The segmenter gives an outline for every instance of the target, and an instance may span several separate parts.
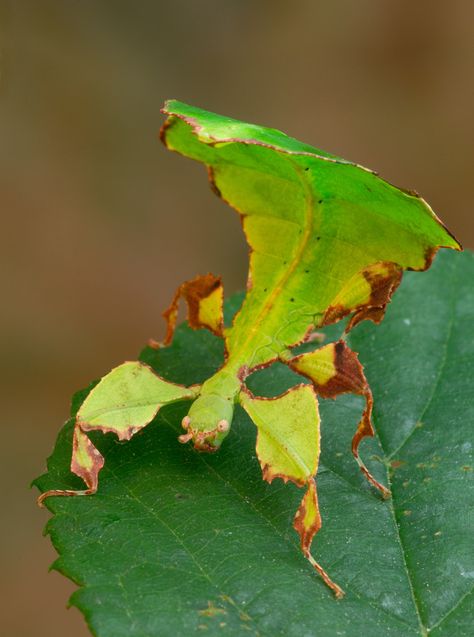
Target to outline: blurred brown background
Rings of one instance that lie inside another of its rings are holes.
[[[208,271],[223,274],[227,294],[245,285],[246,250],[237,217],[211,194],[202,168],[165,150],[157,141],[162,101],[169,96],[238,118],[275,127],[315,145],[378,170],[390,181],[421,192],[466,247],[474,246],[474,218],[471,211],[473,119],[473,65],[474,5],[471,0],[432,1],[416,0],[190,0],[156,1],[108,0],[0,1],[0,170],[2,310],[1,314],[3,518],[1,528],[3,590],[0,595],[2,633],[11,637],[76,637],[89,635],[78,611],[64,609],[73,585],[47,568],[55,556],[48,541],[40,535],[48,514],[37,509],[27,483],[43,469],[61,423],[66,416],[71,393],[125,359],[133,359],[148,338],[163,336],[161,313],[176,286],[185,279]]]

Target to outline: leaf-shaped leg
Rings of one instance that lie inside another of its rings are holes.
[[[38,503],[41,507],[45,498],[52,496],[64,496],[87,495],[93,494],[97,491],[98,481],[98,475],[104,464],[104,458],[83,431],[78,423],[76,423],[73,436],[73,449],[71,463],[71,471],[83,479],[87,486],[87,489],[78,491],[70,490],[51,490],[44,493],[38,497]]]
[[[191,280],[186,281],[179,286],[169,307],[162,313],[167,323],[167,332],[163,344],[167,345],[171,343],[175,329],[178,313],[179,300],[182,298],[186,301],[188,310],[188,323],[192,329],[206,328],[218,336],[223,336],[223,286],[220,278],[210,274],[200,275]]]
[[[353,393],[364,396],[366,405],[352,442],[352,452],[367,480],[380,491],[384,498],[389,497],[391,493],[374,478],[360,458],[358,449],[361,441],[364,437],[371,437],[375,434],[371,420],[373,405],[373,397],[362,367],[355,353],[346,345],[345,341],[341,340],[335,343],[331,343],[313,352],[300,355],[285,361],[293,370],[305,376],[311,380],[317,392],[324,398],[334,398],[338,395],[345,393]]]
[[[302,550],[304,554],[326,583],[339,598],[344,594],[342,590],[313,558],[310,552],[312,539],[321,526],[321,518],[318,505],[316,487],[314,476],[317,472],[320,448],[320,423],[317,398],[313,386],[301,384],[273,399],[255,397],[246,390],[241,393],[240,402],[258,429],[256,451],[263,473],[263,478],[269,482],[278,477],[286,481],[290,480],[301,487],[306,486],[306,492],[294,518],[294,527],[300,536]]]
[[[96,430],[115,433],[120,440],[128,440],[136,433],[151,422],[162,406],[182,400],[195,398],[198,392],[198,386],[189,388],[166,381],[153,372],[151,368],[141,362],[126,362],[112,370],[93,388],[78,411],[74,432],[71,471],[83,479],[87,486],[87,490],[78,491],[66,490],[53,490],[43,493],[38,500],[40,505],[46,497],[57,495],[87,495],[97,492],[98,475],[104,464],[104,459],[86,435],[87,431]]]

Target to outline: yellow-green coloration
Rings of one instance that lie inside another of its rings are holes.
[[[372,288],[369,281],[377,277],[385,277],[390,275],[390,269],[387,264],[382,262],[373,264],[367,267],[364,272],[366,275],[361,277],[359,272],[354,275],[350,280],[346,282],[344,286],[332,301],[332,306],[340,306],[345,309],[350,310],[356,307],[370,303],[370,299],[372,292]]]
[[[241,394],[240,403],[257,427],[258,431],[256,451],[263,470],[264,478],[270,482],[276,477],[281,477],[285,480],[290,479],[303,486],[316,473],[319,455],[319,417],[317,399],[313,388],[309,385],[300,385],[279,397],[272,399],[254,397],[245,392]],[[283,413],[284,417],[279,416]]]
[[[222,310],[222,305],[223,301],[221,288],[217,288],[207,297],[200,302],[198,318],[200,323],[204,325],[210,325],[213,331],[218,331],[220,324],[220,318]]]
[[[329,346],[325,346],[315,352],[301,355],[297,360],[293,362],[292,367],[294,370],[306,376],[310,377],[320,385],[325,385],[336,376],[337,372],[334,360],[334,355],[333,348]]]
[[[304,500],[305,508],[302,523],[305,528],[309,527],[313,522],[313,520],[319,518],[319,512],[317,506],[317,504],[312,496],[312,491],[316,491],[312,485],[308,491],[308,495],[306,495]]]
[[[182,423],[185,431],[179,441],[192,441],[197,450],[216,451],[230,430],[235,406],[239,402],[258,428],[257,453],[266,480],[281,477],[307,489],[293,521],[305,555],[338,597],[343,593],[310,554],[311,540],[321,525],[315,480],[319,455],[319,417],[316,393],[330,397],[349,391],[365,395],[366,408],[353,440],[352,451],[366,477],[384,496],[389,492],[372,477],[358,455],[359,440],[374,433],[371,422],[372,396],[357,356],[341,340],[306,357],[295,357],[290,349],[308,338],[313,330],[352,314],[346,331],[365,318],[379,323],[405,269],[426,270],[439,247],[460,249],[459,245],[420,196],[397,188],[367,169],[297,141],[276,130],[247,124],[170,100],[162,111],[168,116],[161,134],[166,147],[206,165],[213,190],[239,212],[250,251],[249,275],[246,298],[231,327],[223,331],[222,283],[210,273],[182,284],[164,315],[169,325],[164,346],[172,340],[180,297],[188,303],[188,321],[192,328],[206,327],[225,340],[226,357],[222,368],[199,387],[186,388],[161,379],[143,363],[126,363],[112,371],[91,391],[78,413],[71,469],[87,483],[87,491],[48,491],[41,497],[95,493],[103,459],[84,433],[91,429],[115,432],[120,439],[128,439],[152,420],[161,406],[178,400],[195,399]],[[280,396],[269,400],[250,395],[244,381],[251,372],[279,360],[310,379],[314,385],[299,385]]]
[[[75,435],[76,441],[75,456],[77,463],[87,472],[92,472],[94,464],[94,460],[93,455],[90,454],[90,442],[87,436],[78,429],[75,429]]]
[[[136,362],[127,362],[114,369],[100,381],[84,402],[78,413],[77,420],[83,430],[95,429],[110,430],[117,434],[119,439],[129,439],[137,430],[150,422],[154,418],[160,406],[181,400],[195,398],[197,391],[170,383],[160,378],[146,365]]]

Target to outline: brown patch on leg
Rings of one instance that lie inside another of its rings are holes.
[[[358,449],[361,441],[366,437],[373,437],[375,433],[372,424],[373,396],[364,373],[363,368],[355,353],[346,345],[345,341],[341,340],[313,352],[300,355],[286,362],[293,370],[307,377],[313,382],[316,392],[324,398],[336,398],[339,394],[352,393],[363,396],[366,402],[365,408],[352,441],[352,452],[361,470],[369,482],[378,489],[384,498],[390,497],[390,492],[374,478],[360,458]],[[328,371],[328,363],[331,358],[331,366]]]
[[[307,490],[295,515],[293,524],[300,537],[302,550],[304,555],[319,574],[328,587],[332,589],[337,598],[343,598],[344,592],[329,576],[319,563],[315,560],[311,554],[310,549],[313,537],[321,529],[321,517],[318,503],[316,485],[314,479],[310,478],[307,483]]]
[[[192,329],[206,328],[218,336],[223,336],[223,288],[221,278],[210,274],[200,275],[191,280],[185,282],[179,286],[169,307],[162,313],[167,323],[167,331],[163,345],[169,345],[172,340],[176,325],[180,297],[186,301],[188,309],[188,323]]]
[[[323,397],[334,398],[339,394],[346,393],[354,393],[365,397],[366,405],[351,444],[352,452],[361,470],[369,482],[378,489],[384,498],[390,497],[390,492],[374,478],[360,458],[358,450],[361,441],[366,437],[373,437],[375,433],[372,423],[373,397],[362,367],[355,352],[348,347],[344,341],[338,341],[334,346],[334,362],[336,370],[336,376],[325,385],[320,386],[316,389]]]
[[[305,555],[310,549],[311,543],[314,536],[320,529],[322,524],[318,505],[315,481],[312,477],[307,484],[307,490],[294,517],[294,527],[300,537],[301,547]]]
[[[83,431],[77,422],[74,429],[73,442],[73,448],[70,468],[72,472],[81,478],[87,486],[87,489],[78,491],[70,490],[50,490],[40,495],[37,500],[39,506],[42,506],[45,499],[51,496],[67,496],[90,495],[96,493],[98,486],[98,475],[104,464],[104,458]]]
[[[368,437],[373,437],[375,432],[374,431],[371,419],[373,406],[373,398],[372,393],[368,385],[363,394],[366,400],[366,406],[363,413],[361,421],[360,421],[355,434],[352,440],[351,449],[360,469],[370,483],[379,490],[383,498],[387,500],[391,495],[389,490],[375,479],[359,456],[358,447],[363,438]]]

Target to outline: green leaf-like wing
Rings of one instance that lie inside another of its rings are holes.
[[[251,250],[248,291],[244,305],[227,339],[228,353],[250,367],[263,364],[281,353],[285,348],[301,341],[310,327],[332,322],[353,311],[357,314],[356,322],[366,317],[379,321],[392,292],[398,285],[402,269],[424,270],[428,267],[437,249],[442,246],[459,249],[459,244],[449,233],[423,199],[414,193],[398,189],[369,170],[311,147],[275,130],[247,124],[198,109],[176,101],[168,101],[163,111],[168,115],[161,137],[169,148],[207,165],[211,181],[216,191],[242,215],[244,232]]]
[[[54,514],[47,527],[59,555],[54,567],[81,585],[71,600],[81,609],[95,637],[137,637],[189,635],[232,636],[248,635],[298,637],[302,635],[392,637],[466,637],[472,633],[474,555],[472,550],[474,497],[474,427],[474,342],[471,334],[474,321],[474,255],[444,253],[426,274],[408,273],[381,326],[363,324],[348,335],[349,345],[358,351],[374,394],[377,437],[361,443],[371,472],[391,486],[392,500],[382,501],[372,491],[348,453],[354,427],[364,407],[363,398],[347,395],[320,403],[323,442],[318,483],[324,526],[318,535],[318,556],[345,590],[347,596],[338,602],[308,567],[291,525],[302,494],[296,486],[264,483],[255,453],[255,428],[239,407],[227,442],[217,454],[203,454],[175,442],[186,409],[182,403],[162,408],[155,421],[124,446],[113,437],[89,434],[107,459],[98,493],[92,498],[51,498],[45,502]],[[186,385],[206,380],[223,362],[222,341],[211,334],[180,327],[171,348],[145,350],[141,359],[167,380]],[[36,481],[41,490],[80,487],[80,480],[69,473],[73,420],[61,432],[46,475]],[[257,395],[276,396],[302,380],[279,363],[249,378],[250,389]]]

